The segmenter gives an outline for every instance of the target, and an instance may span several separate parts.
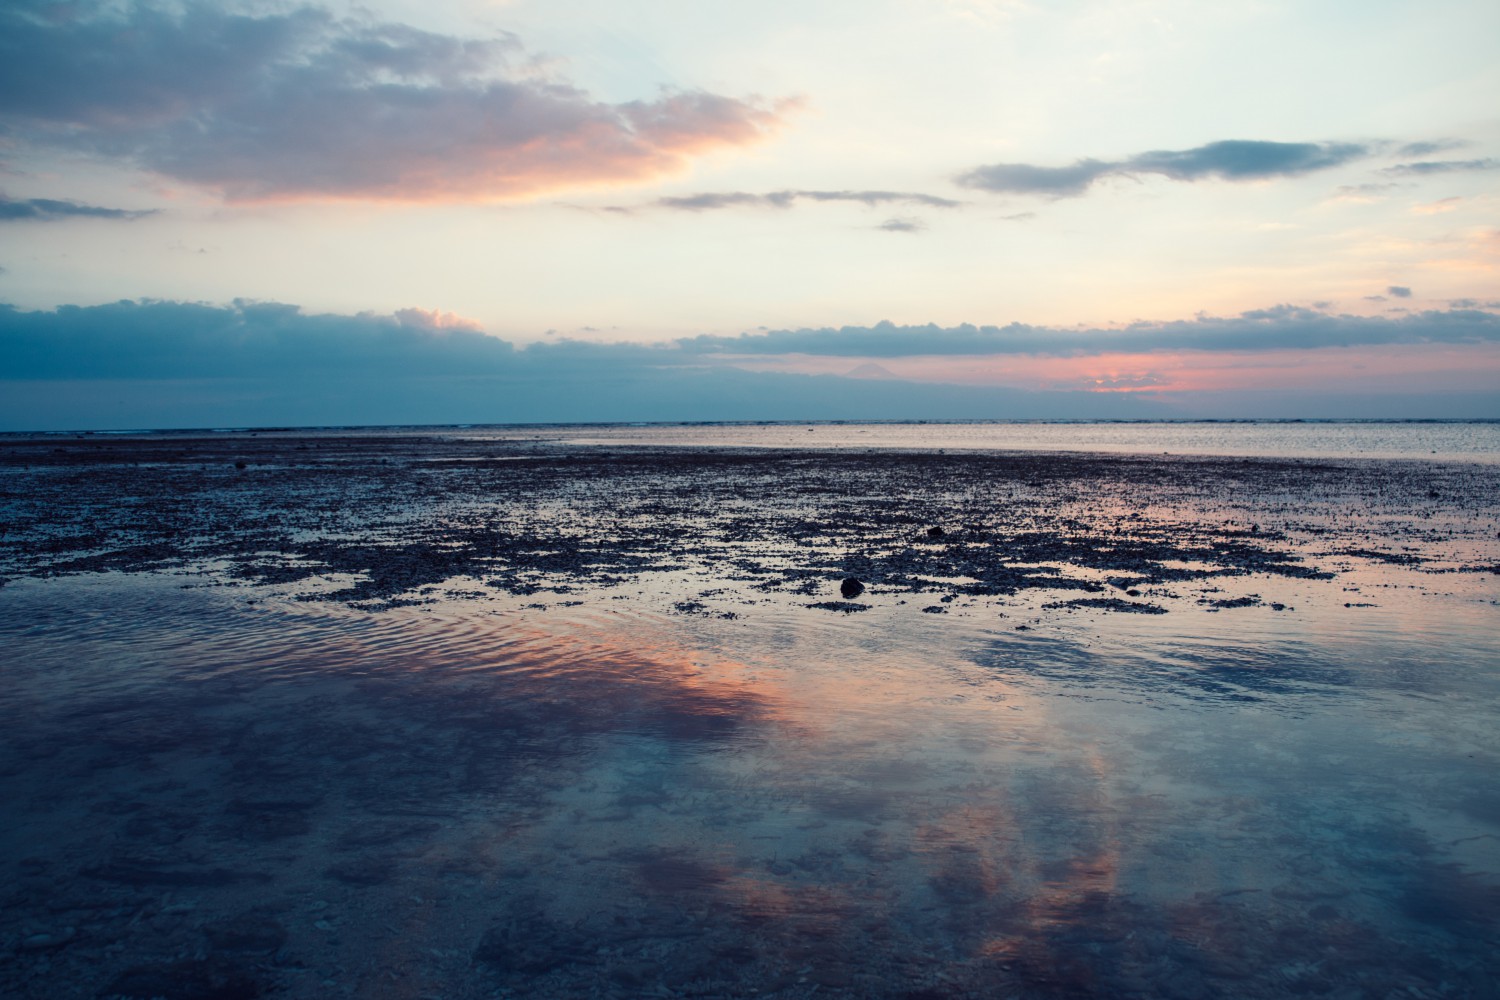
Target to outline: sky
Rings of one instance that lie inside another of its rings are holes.
[[[0,10],[0,429],[604,420],[1264,417],[1500,417],[1500,6],[1490,1],[1187,0],[719,0],[486,0],[212,4],[10,0]]]

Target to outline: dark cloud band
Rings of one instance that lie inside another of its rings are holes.
[[[733,357],[791,355],[862,358],[1011,355],[1068,356],[1169,351],[1255,351],[1427,343],[1500,343],[1500,313],[1471,308],[1411,313],[1392,318],[1340,315],[1306,307],[1279,306],[1230,317],[1132,325],[1116,329],[1049,328],[1017,324],[1002,326],[877,326],[790,330],[689,338],[658,344],[601,343],[566,339],[521,348],[434,314],[408,309],[393,315],[309,315],[290,305],[241,301],[224,307],[190,303],[128,302],[30,312],[0,305],[0,379],[265,377],[290,372],[337,377],[478,376],[547,377],[716,364]]]
[[[1471,160],[1423,161],[1397,165],[1384,169],[1382,173],[1395,176],[1425,176],[1461,172],[1500,170],[1500,159],[1489,158]]]
[[[1286,305],[1245,312],[1235,317],[1202,317],[1185,321],[1134,324],[1121,328],[1087,329],[1053,328],[1016,324],[1004,326],[898,326],[886,322],[872,326],[774,331],[727,337],[700,337],[680,342],[683,350],[734,355],[774,355],[797,354],[846,357],[975,356],[998,355],[1072,356],[1173,351],[1226,351],[1247,352],[1420,343],[1500,343],[1500,313],[1471,309],[1420,312],[1393,318],[1340,315],[1316,309]]]
[[[892,204],[907,204],[935,208],[957,208],[963,202],[922,193],[875,190],[784,190],[767,193],[735,192],[706,192],[683,196],[664,197],[651,202],[648,207],[691,212],[712,211],[733,208],[760,208],[787,209],[802,201],[820,203],[857,203],[871,208]],[[615,210],[631,211],[623,206]]]
[[[1120,161],[1080,160],[1069,166],[1051,167],[1017,163],[980,166],[955,178],[960,186],[992,192],[1040,195],[1058,198],[1082,195],[1101,177],[1152,174],[1189,182],[1212,178],[1240,181],[1295,176],[1332,168],[1372,154],[1370,146],[1348,143],[1289,143],[1243,140],[1227,140],[1185,150],[1160,150],[1144,152]]]
[[[44,199],[13,199],[0,194],[0,222],[11,221],[58,221],[74,218],[90,218],[120,220],[129,220],[155,214],[155,210],[127,210],[94,206],[66,200]]]

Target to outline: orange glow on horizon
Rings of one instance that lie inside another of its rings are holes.
[[[1485,391],[1500,383],[1500,344],[1402,344],[1354,348],[1282,349],[1266,351],[1196,351],[1104,354],[1075,357],[1020,355],[869,357],[791,355],[725,358],[744,370],[844,376],[864,365],[876,365],[887,377],[915,382],[1041,390],[1068,390],[1107,393],[1151,393],[1324,388],[1380,392]]]

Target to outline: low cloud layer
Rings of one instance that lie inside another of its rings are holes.
[[[1374,319],[1285,306],[1221,317],[1093,330],[1023,326],[894,326],[765,332],[640,344],[561,340],[518,347],[485,334],[453,314],[410,309],[390,315],[314,315],[285,304],[240,301],[228,306],[154,301],[30,311],[0,305],[0,430],[130,427],[673,420],[1140,418],[1171,416],[1500,416],[1500,393],[1475,390],[1500,361],[1500,313],[1467,307]],[[1311,364],[1348,382],[1341,386],[1310,375],[1300,393],[1275,383],[1256,389],[1262,358],[1275,370],[1298,372]],[[1191,396],[1191,381],[1168,375],[1188,359],[1231,380],[1234,392]],[[1464,385],[1418,378],[1410,366],[1414,354],[1466,372]],[[1346,359],[1318,349],[1355,348]],[[1119,357],[1139,359],[1115,371]]]
[[[459,423],[809,419],[930,419],[1122,417],[1160,416],[1167,411],[1147,400],[1106,398],[1097,394],[745,371],[714,363],[674,343],[657,346],[566,341],[519,348],[468,329],[444,314],[410,310],[393,315],[309,315],[290,305],[242,302],[226,307],[170,302],[122,303],[31,312],[0,305],[0,431],[291,425],[303,426]]]
[[[1476,309],[1414,312],[1391,318],[1342,315],[1311,308],[1284,305],[1244,312],[1234,317],[1203,317],[1182,321],[1132,324],[1122,328],[1071,329],[1012,324],[1005,326],[900,326],[884,322],[873,326],[790,330],[695,338],[680,342],[683,350],[734,355],[791,354],[849,357],[972,356],[1001,355],[1083,356],[1104,354],[1191,351],[1246,352],[1429,343],[1500,343],[1500,314]]]
[[[931,208],[955,208],[963,205],[960,201],[918,192],[902,192],[879,190],[782,190],[765,193],[735,191],[723,192],[704,192],[681,196],[662,197],[639,207],[615,206],[609,210],[630,214],[643,208],[693,212],[703,212],[737,208],[786,210],[801,202],[824,203],[853,203],[872,208],[893,204],[906,204]]]
[[[1393,176],[1425,176],[1461,172],[1500,170],[1500,159],[1489,158],[1466,160],[1424,161],[1396,165],[1385,169],[1381,172]]]
[[[13,199],[0,194],[0,222],[17,221],[57,221],[75,218],[91,218],[121,220],[129,220],[155,214],[154,210],[127,210],[93,206],[72,201],[39,198],[33,199]]]
[[[1144,152],[1120,161],[1084,159],[1067,166],[1043,166],[1020,163],[995,164],[975,168],[955,178],[960,186],[996,193],[1028,194],[1059,198],[1083,195],[1095,182],[1105,177],[1153,174],[1184,182],[1212,179],[1239,181],[1298,176],[1339,166],[1373,154],[1372,146],[1349,143],[1291,143],[1245,140],[1226,140],[1184,150],[1160,150]]]
[[[0,127],[12,145],[69,150],[124,162],[240,200],[302,198],[505,199],[565,189],[646,181],[679,172],[702,152],[759,142],[778,127],[787,106],[696,91],[667,92],[653,99],[616,104],[601,103],[565,82],[533,76],[519,41],[510,35],[470,40],[367,19],[345,19],[308,5],[265,14],[236,14],[212,3],[168,6],[16,0],[0,8]]]
[[[1385,317],[1347,315],[1287,304],[1233,316],[1132,324],[1121,328],[1065,328],[1024,325],[901,326],[883,322],[872,326],[749,332],[733,336],[701,336],[651,344],[558,340],[519,347],[481,332],[473,322],[444,312],[407,309],[392,314],[308,314],[289,304],[239,301],[227,306],[151,300],[31,312],[0,304],[0,379],[249,377],[292,371],[333,375],[490,375],[619,368],[703,367],[725,357],[788,355],[863,358],[1027,355],[1065,357],[1154,352],[1248,352],[1392,345],[1500,343],[1500,313],[1475,307],[1423,311]],[[1399,295],[1410,290],[1393,285],[1388,292]]]
[[[165,301],[122,302],[90,307],[65,306],[52,311],[26,312],[0,305],[0,377],[11,379],[113,379],[256,378],[291,373],[327,376],[452,375],[503,370],[516,353],[509,343],[487,336],[447,314],[413,309],[390,315],[308,315],[293,305],[239,301],[228,307]]]
[[[876,228],[884,232],[912,233],[924,231],[927,227],[922,220],[914,218],[890,218],[879,224]]]

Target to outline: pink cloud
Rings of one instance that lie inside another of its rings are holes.
[[[685,171],[697,156],[763,141],[780,127],[796,102],[730,97],[697,90],[666,91],[654,99],[614,104],[598,101],[562,80],[542,80],[512,67],[525,61],[516,38],[462,39],[369,20],[340,19],[314,7],[251,17],[204,5],[175,11],[80,4],[43,19],[0,10],[0,127],[15,145],[72,150],[126,163],[242,201],[300,199],[513,200],[569,189],[636,184]]]
[[[920,382],[1033,390],[1079,390],[1102,393],[1163,393],[1255,390],[1360,391],[1397,393],[1441,390],[1485,392],[1500,384],[1500,343],[1444,345],[1406,344],[1340,348],[1284,349],[1266,351],[1109,353],[1076,357],[1031,355],[913,356],[861,359],[842,356],[795,355],[740,357],[732,363],[745,370],[846,376],[866,364],[877,364],[889,377]]]

